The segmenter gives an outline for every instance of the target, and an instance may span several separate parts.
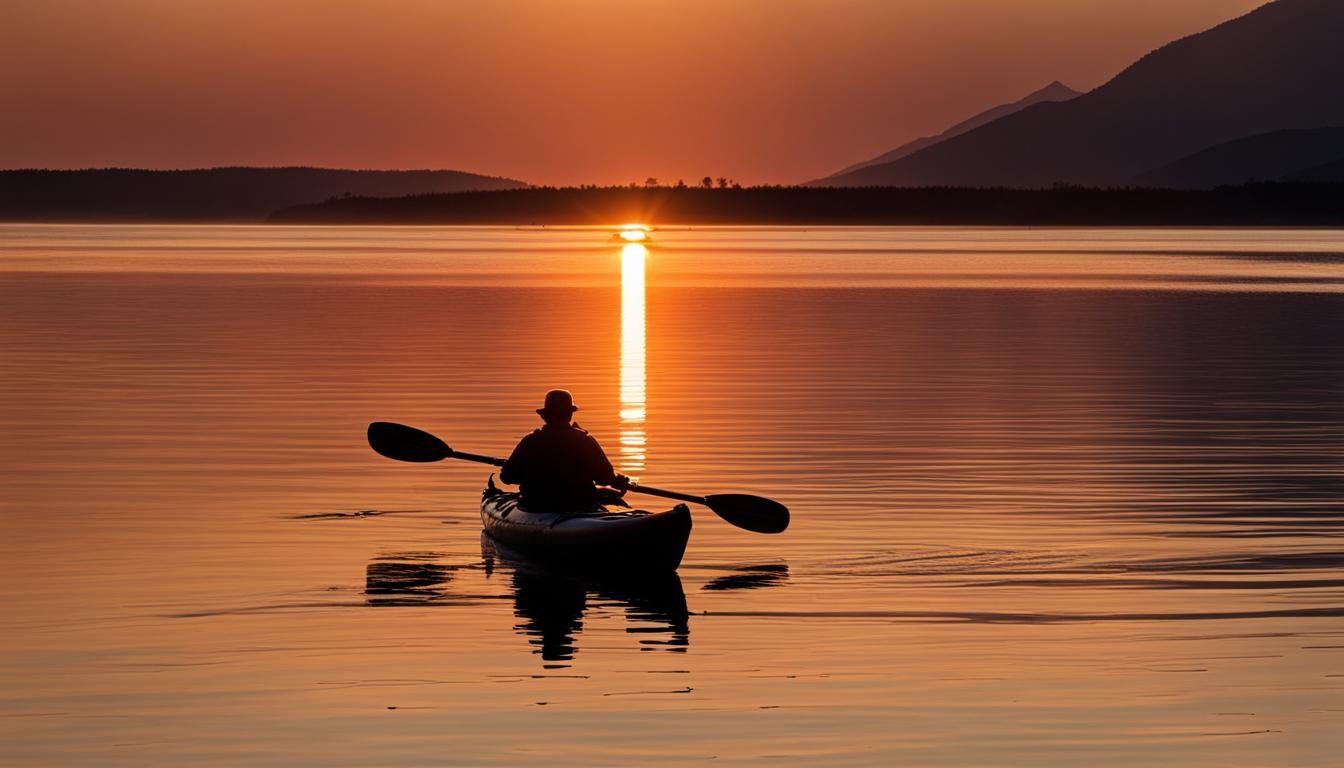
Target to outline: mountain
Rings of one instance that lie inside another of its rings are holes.
[[[1133,181],[1136,186],[1176,188],[1210,188],[1223,185],[1233,185],[1255,180],[1278,180],[1330,162],[1344,159],[1344,127],[1275,131],[1220,144],[1139,176]]]
[[[964,186],[1046,186],[1058,183],[1111,186],[1218,144],[1280,129],[1344,125],[1344,59],[1338,42],[1344,32],[1344,3],[1339,0],[1277,0],[1248,14],[1150,53],[1101,87],[1067,102],[1042,102],[889,163],[866,167],[830,180],[835,185]]]
[[[329,169],[298,167],[232,167],[188,170],[100,169],[76,170],[0,170],[0,220],[19,221],[55,220],[142,221],[261,221],[274,209],[348,195],[388,196],[522,188],[528,185],[519,181],[448,170],[391,171]]]
[[[909,142],[872,159],[849,166],[828,177],[809,183],[819,185],[826,185],[828,180],[868,166],[896,161],[934,144],[962,134],[1038,103],[1066,101],[1077,97],[1082,94],[1056,81],[1015,102],[999,105],[956,124],[936,136],[924,137]]]
[[[1310,168],[1301,170],[1285,176],[1285,181],[1304,182],[1315,182],[1344,183],[1344,157],[1334,161]]]

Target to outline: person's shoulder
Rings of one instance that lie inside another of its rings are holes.
[[[596,445],[597,441],[588,431],[575,424],[571,424],[565,432],[567,438],[571,441],[581,444],[591,444]]]

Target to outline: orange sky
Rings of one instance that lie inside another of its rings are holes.
[[[1095,87],[1151,48],[1251,10],[1260,0],[681,0],[284,0],[4,0],[0,17],[0,167],[303,165],[393,168],[452,168],[554,184],[730,176],[744,183],[797,182],[830,172],[1058,79],[1079,90]]]

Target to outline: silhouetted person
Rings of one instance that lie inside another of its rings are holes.
[[[506,483],[520,485],[524,505],[531,509],[567,511],[575,507],[593,504],[603,500],[597,485],[625,488],[629,478],[617,474],[597,441],[585,431],[570,422],[573,413],[578,410],[569,391],[556,389],[546,393],[544,404],[537,412],[545,422],[543,427],[523,437],[501,469],[499,478]]]

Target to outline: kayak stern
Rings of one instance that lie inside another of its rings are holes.
[[[667,511],[654,512],[597,504],[589,508],[557,512],[533,513],[524,508],[518,494],[501,491],[492,484],[484,490],[481,503],[481,518],[485,530],[497,540],[529,558],[589,571],[660,572],[675,571],[681,562],[692,527],[691,512],[685,504],[679,504]]]

